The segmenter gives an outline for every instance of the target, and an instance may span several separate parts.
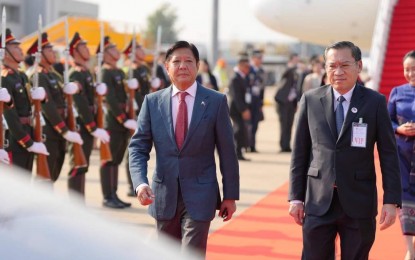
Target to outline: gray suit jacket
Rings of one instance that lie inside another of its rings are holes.
[[[186,208],[192,219],[198,221],[209,221],[214,218],[216,209],[220,206],[221,201],[216,171],[216,166],[214,153],[216,147],[219,156],[223,187],[223,199],[239,199],[239,169],[234,145],[232,129],[226,97],[220,93],[206,88],[198,84],[192,116],[187,135],[181,150],[177,148],[172,120],[171,99],[172,86],[146,96],[138,117],[138,127],[130,142],[129,149],[130,174],[135,188],[140,184],[149,183],[147,177],[147,163],[153,144],[156,152],[156,165],[153,177],[152,188],[155,195],[155,201],[149,206],[149,212],[156,220],[167,220],[173,218],[176,211],[178,191],[180,186]]]
[[[395,139],[384,96],[360,85],[356,85],[342,130],[338,138],[336,133],[335,116],[333,104],[333,93],[331,85],[327,85],[305,93],[300,102],[298,123],[296,131],[290,171],[290,183],[289,200],[300,200],[305,202],[305,213],[310,215],[323,216],[329,209],[333,194],[333,188],[336,184],[341,204],[346,214],[353,218],[368,218],[377,215],[377,200],[376,177],[374,161],[374,148],[376,143],[380,160],[384,193],[383,198],[383,203],[401,205],[401,184]],[[366,148],[351,147],[352,122],[358,122],[360,117],[367,125],[367,141]]]

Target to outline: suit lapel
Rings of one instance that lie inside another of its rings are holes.
[[[362,90],[363,87],[359,85],[356,85],[355,89],[354,89],[349,108],[347,112],[343,127],[341,132],[339,136],[339,140],[341,138],[350,126],[353,121],[355,121],[355,119],[358,114],[357,112],[361,109],[363,102],[363,98],[364,94]],[[354,112],[351,112],[352,108]]]
[[[175,140],[173,124],[171,108],[171,97],[172,87],[169,87],[169,89],[163,92],[160,99],[159,100],[159,110],[168,134],[173,143],[176,145],[176,141]]]
[[[331,86],[328,86],[325,95],[320,98],[324,111],[326,119],[333,137],[333,140],[336,140],[337,134],[336,126],[335,121],[334,106],[333,99],[333,95],[332,91]]]
[[[206,89],[202,86],[198,84],[195,99],[192,115],[189,128],[182,148],[183,149],[189,141],[189,140],[195,131],[201,120],[208,106],[208,97]]]

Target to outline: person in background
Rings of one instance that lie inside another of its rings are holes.
[[[307,75],[304,80],[302,90],[304,92],[321,86],[322,77],[324,72],[323,69],[323,65],[322,61],[318,58],[316,58],[311,61],[312,71],[312,72]]]
[[[256,135],[258,128],[259,122],[264,119],[264,117],[262,109],[264,101],[265,81],[265,72],[262,66],[263,60],[263,50],[254,50],[251,55],[250,62],[250,70],[248,75],[248,79],[249,85],[248,84],[247,94],[250,100],[249,106],[251,115],[250,126],[248,129],[249,143],[249,151],[254,153],[258,152],[256,148]]]
[[[328,84],[327,79],[327,74],[325,71],[322,76],[322,77],[321,81],[320,86],[324,86],[324,85]]]
[[[250,66],[249,61],[247,56],[241,56],[235,69],[234,76],[231,80],[229,86],[230,108],[230,116],[233,123],[233,127],[234,139],[236,143],[236,152],[238,160],[242,160],[245,161],[250,160],[243,156],[242,150],[247,147],[248,147],[249,143],[246,122],[249,122],[251,118],[251,113],[249,107],[249,100],[246,99],[246,94],[249,87],[247,77],[250,70]]]
[[[152,90],[158,89],[159,85],[155,86],[151,85],[154,81],[151,81],[151,72],[150,68],[146,65],[145,60],[145,52],[141,45],[136,44],[135,57],[131,57],[132,50],[133,44],[132,39],[123,52],[126,58],[130,59],[132,66],[128,68],[127,74],[128,76],[132,68],[132,77],[138,81],[138,87],[135,93],[135,101],[137,105],[136,115],[138,115],[142,105],[145,95],[149,94],[151,89]],[[128,148],[126,151],[126,164],[125,162],[127,176],[127,180],[129,185],[128,189],[127,196],[132,197],[136,196],[130,174],[129,169],[129,159]]]
[[[405,55],[403,59],[403,73],[407,83],[393,88],[390,94],[388,106],[389,113],[394,131],[398,148],[398,153],[402,187],[402,207],[400,217],[402,232],[404,236],[407,249],[407,253],[405,259],[415,259],[414,241],[415,231],[415,216],[413,212],[415,212],[415,51],[413,50]]]
[[[42,109],[42,115],[46,121],[43,127],[43,133],[46,137],[45,145],[50,155],[47,158],[51,179],[53,183],[59,178],[65,158],[67,141],[82,145],[83,141],[78,132],[69,130],[66,123],[66,106],[65,95],[73,95],[79,91],[77,84],[70,82],[64,86],[62,77],[54,70],[52,65],[56,62],[56,58],[53,46],[48,39],[47,33],[43,32],[41,36],[41,58],[38,70],[39,85],[45,89],[47,98],[41,103]],[[26,53],[32,55],[38,51],[38,40],[36,39]]]
[[[32,106],[30,98],[40,100],[44,100],[46,95],[44,87],[39,87],[35,90],[32,89],[29,96],[29,90],[30,88],[28,79],[24,72],[19,70],[19,64],[24,60],[24,55],[20,46],[20,42],[15,38],[10,29],[7,28],[5,37],[5,56],[3,61],[2,76],[2,87],[0,90],[0,101],[4,102],[3,116],[8,128],[5,132],[5,136],[8,143],[7,150],[10,164],[25,169],[27,174],[31,174],[33,165],[34,153],[40,154],[49,155],[45,145],[41,142],[35,142],[33,139],[33,128],[31,123],[32,119]],[[0,42],[4,36],[0,35]]]
[[[76,106],[78,115],[76,122],[79,127],[80,134],[84,142],[82,146],[83,151],[88,164],[88,167],[75,167],[74,156],[72,152],[71,144],[69,145],[70,157],[70,162],[71,168],[68,174],[68,188],[73,191],[77,192],[79,195],[84,196],[85,190],[85,174],[87,173],[91,154],[93,147],[94,138],[103,143],[109,143],[110,137],[106,130],[98,127],[95,121],[95,94],[103,96],[107,93],[107,86],[103,83],[95,85],[92,75],[88,68],[88,63],[90,59],[90,52],[86,42],[77,31],[73,37],[69,45],[69,51],[74,61],[74,66],[69,72],[69,80],[78,84],[79,92],[75,93],[73,96],[74,105]]]
[[[137,126],[136,119],[128,119],[127,114],[127,95],[124,82],[125,78],[125,73],[117,67],[117,63],[121,55],[115,44],[111,42],[109,36],[104,36],[103,51],[102,82],[106,84],[108,92],[106,97],[107,107],[108,111],[105,118],[107,124],[106,129],[111,135],[110,142],[110,148],[113,160],[101,165],[100,172],[101,186],[104,198],[103,202],[103,206],[118,209],[130,207],[131,203],[125,202],[120,199],[117,194],[118,184],[118,173],[119,167],[122,162],[125,153],[130,139],[130,130],[135,130]],[[138,80],[134,78],[127,81],[127,88],[135,90],[138,88]],[[96,53],[100,53],[101,49],[99,44]]]
[[[156,77],[160,79],[160,85],[159,89],[161,89],[169,87],[171,83],[168,72],[167,71],[164,65],[166,58],[166,52],[164,51],[160,51],[158,57],[157,61],[156,73]]]
[[[201,59],[200,61],[199,72],[196,79],[197,82],[206,87],[217,91],[219,90],[217,83],[216,77],[211,73],[210,67],[208,61],[205,59]]]
[[[341,41],[327,47],[324,54],[327,74],[329,84],[304,93],[299,104],[298,117],[290,169],[289,184],[289,213],[297,224],[302,226],[303,240],[303,259],[335,259],[335,237],[339,235],[341,247],[341,259],[368,259],[370,250],[375,239],[376,227],[376,216],[378,212],[378,202],[376,182],[377,175],[381,174],[383,191],[383,205],[380,216],[380,230],[384,230],[395,223],[397,207],[401,207],[401,183],[399,173],[399,165],[395,139],[384,96],[357,83],[358,76],[362,69],[361,50],[351,42]],[[376,146],[381,167],[380,173],[376,174],[374,152]]]
[[[225,59],[221,58],[219,59],[218,59],[215,67],[213,71],[213,75],[215,76],[217,80],[218,86],[220,92],[224,93],[228,92],[225,90],[228,88],[229,84],[229,79],[228,75],[227,66]]]
[[[149,205],[149,214],[156,219],[157,230],[179,241],[185,251],[195,249],[201,258],[205,258],[209,228],[217,210],[224,221],[230,220],[236,210],[235,200],[239,200],[239,168],[232,137],[232,129],[227,102],[225,95],[202,86],[195,81],[199,64],[199,52],[194,45],[185,41],[179,41],[167,50],[165,65],[172,81],[171,87],[146,95],[138,119],[138,126],[129,144],[130,162],[130,172],[137,194],[137,198],[141,205]],[[156,164],[150,189],[147,175],[148,171],[148,162],[153,145],[156,153]],[[215,149],[220,161],[219,165],[223,186],[223,201],[220,195],[216,169]]]
[[[285,72],[282,75],[281,81],[278,83],[277,90],[274,100],[276,101],[277,113],[279,117],[280,127],[280,152],[291,152],[291,134],[292,128],[294,121],[294,116],[297,108],[297,104],[299,96],[297,89],[298,79],[299,81],[299,76],[297,72],[297,65],[299,61],[298,54],[292,53],[289,58]]]

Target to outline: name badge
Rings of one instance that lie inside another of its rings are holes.
[[[363,122],[362,118],[360,118],[358,124],[357,122],[353,122],[352,125],[352,133],[351,146],[354,147],[366,148],[367,136],[367,124]]]
[[[250,93],[248,92],[246,92],[245,95],[245,101],[247,104],[251,104],[252,100],[252,97]]]

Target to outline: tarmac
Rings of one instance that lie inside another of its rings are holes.
[[[274,103],[273,99],[276,89],[275,87],[267,87],[265,94],[265,105],[263,109],[265,120],[260,123],[257,135],[257,147],[258,153],[246,153],[245,156],[251,161],[239,161],[240,173],[240,199],[237,203],[237,210],[235,216],[240,214],[263,198],[268,194],[282,185],[288,180],[289,166],[291,153],[279,153],[279,125]],[[136,228],[141,237],[151,236],[155,236],[155,221],[147,212],[147,207],[141,206],[136,198],[127,197],[127,186],[126,171],[124,161],[119,169],[119,177],[118,196],[124,201],[133,203],[131,208],[117,209],[110,209],[102,206],[102,195],[99,176],[99,150],[94,150],[91,156],[89,170],[86,176],[85,197],[85,203],[86,207],[99,215],[117,222],[126,224],[132,228]],[[60,177],[54,185],[55,192],[68,197],[67,180],[67,174],[69,170],[68,160],[69,156],[66,156],[65,164]],[[223,222],[221,218],[217,217],[212,221],[210,232],[213,232],[229,222]],[[149,180],[154,169],[155,159],[155,154],[153,149],[150,157],[149,164]],[[221,178],[219,168],[218,169],[218,180],[221,184]],[[287,204],[287,216],[288,214],[288,202]]]

